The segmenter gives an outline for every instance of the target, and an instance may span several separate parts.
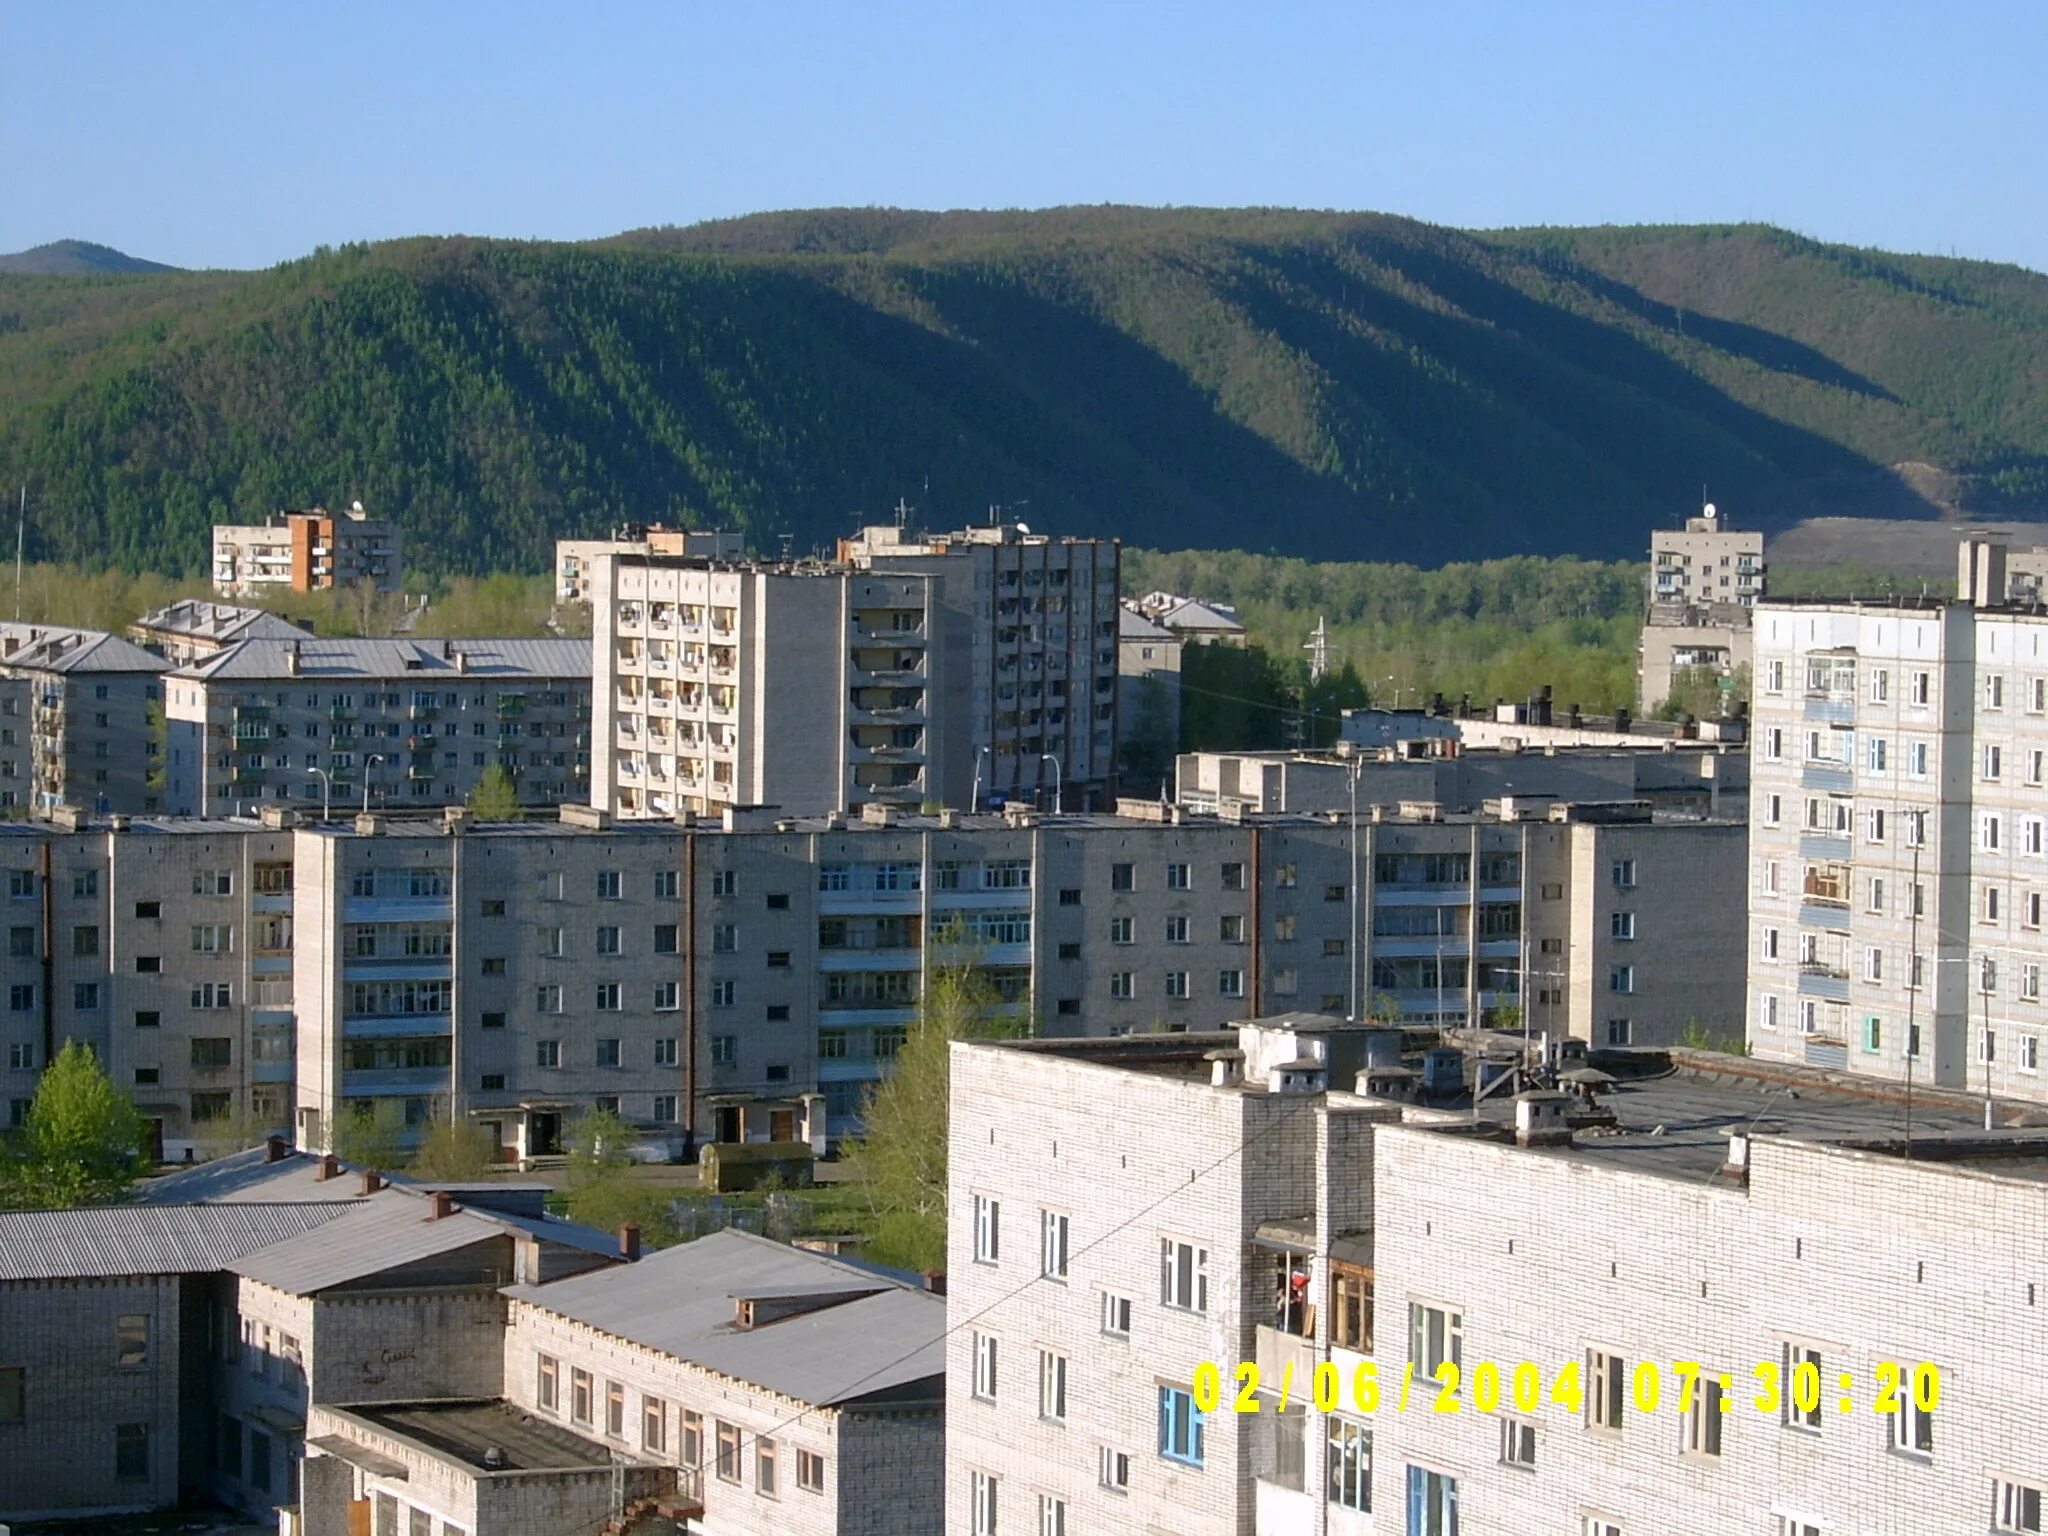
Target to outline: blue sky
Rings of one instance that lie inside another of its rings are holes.
[[[1539,0],[1179,3],[819,3],[725,0],[540,5],[514,0],[360,0],[344,5],[242,0],[0,0],[0,251],[72,235],[185,266],[260,266],[346,240],[448,232],[571,239],[773,208],[846,204],[1005,207],[1081,202],[1286,205],[1384,210],[1457,225],[1765,220],[1848,243],[2048,265],[2048,2],[1965,0],[1960,3]]]

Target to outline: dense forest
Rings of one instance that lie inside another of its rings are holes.
[[[1819,510],[1928,514],[1942,497],[1984,514],[2024,515],[2048,505],[2048,279],[2016,268],[1829,247],[1763,226],[1464,232],[1369,214],[1084,208],[1015,215],[864,210],[774,215],[573,245],[426,238],[328,251],[263,272],[0,276],[0,481],[30,486],[30,556],[186,574],[201,568],[211,520],[355,498],[406,523],[415,563],[440,574],[543,569],[553,537],[656,516],[743,528],[760,547],[816,548],[906,496],[933,525],[1009,508],[1043,531],[1113,533],[1145,548],[1251,548],[1279,555],[1439,564],[1484,553],[1640,558],[1648,528],[1689,511],[1703,487],[1741,519],[1766,526]]]

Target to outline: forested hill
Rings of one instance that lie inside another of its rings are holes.
[[[1007,505],[1043,531],[1112,533],[1149,548],[1245,548],[1312,557],[1442,561],[1518,551],[1639,558],[1649,530],[1689,511],[1703,487],[1742,522],[1851,511],[1927,515],[1935,501],[2005,517],[2048,512],[2048,278],[2013,267],[1847,250],[1757,226],[1462,232],[1369,214],[1087,208],[1001,215],[852,210],[769,215],[575,245],[423,239],[331,251],[260,273],[0,277],[0,483],[30,482],[30,555],[185,571],[201,567],[213,518],[353,499],[406,519],[414,563],[444,569],[541,568],[552,537],[633,516],[740,526],[768,549],[783,532],[805,551],[908,497],[930,525]]]

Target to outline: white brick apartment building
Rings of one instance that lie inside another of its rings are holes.
[[[948,1529],[1437,1536],[1692,1536],[2037,1531],[2048,1419],[2029,1383],[2048,1267],[2048,1144],[2037,1134],[1975,1132],[1966,1099],[1921,1100],[1908,1162],[1901,1103],[1836,1090],[1817,1074],[1694,1054],[1675,1064],[1607,1057],[1622,1079],[1594,1104],[1544,1091],[1439,1111],[1335,1090],[1359,1052],[1341,1023],[1303,1019],[1256,1022],[1233,1037],[956,1046],[951,1208]],[[1877,1413],[1880,1365],[1937,1365],[1942,1393],[1933,1413]],[[1731,1378],[1725,1413],[1681,1412],[1676,1362]],[[1815,1364],[1819,1398],[1757,1407],[1767,1365],[1786,1383],[1804,1362]],[[1445,1358],[1462,1367],[1455,1412],[1435,1412],[1431,1372]],[[1203,1415],[1192,1398],[1203,1362],[1221,1366],[1223,1405]],[[1259,1367],[1258,1412],[1230,1412],[1240,1362]],[[1368,1041],[1360,1086],[1398,1087]],[[1305,1404],[1321,1365],[1335,1366],[1336,1402]],[[1528,1361],[1541,1389],[1517,1408],[1515,1368]],[[1357,1382],[1369,1364],[1383,1396],[1362,1407]],[[1584,1395],[1550,1395],[1569,1363]],[[1654,1409],[1637,1398],[1654,1363],[1660,1386]],[[1411,1362],[1418,1376],[1404,1411],[1398,1390]]]
[[[2048,955],[2042,920],[2048,885],[2048,617],[1995,597],[2005,589],[1998,546],[1966,542],[1962,552],[1964,601],[1766,603],[1759,608],[1751,841],[1750,1036],[1758,1054],[1903,1081],[1910,1068],[1921,1082],[2039,1100],[2048,1097],[2042,1056],[2048,1021],[2040,977]]]

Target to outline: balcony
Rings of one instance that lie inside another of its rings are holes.
[[[1266,1324],[1259,1324],[1255,1329],[1254,1352],[1261,1382],[1277,1392],[1283,1379],[1291,1379],[1298,1391],[1302,1383],[1310,1383],[1317,1360],[1317,1347],[1313,1339],[1302,1337]]]
[[[1820,962],[1805,962],[1800,967],[1797,988],[1799,995],[1815,997],[1846,1003],[1849,998],[1850,978],[1845,970]]]
[[[1801,785],[1804,789],[1843,794],[1851,793],[1853,789],[1853,771],[1848,765],[1839,763],[1809,762],[1801,769]]]
[[[430,720],[438,718],[440,712],[437,706],[414,703],[408,708],[408,718],[415,721]]]
[[[448,1090],[451,1078],[451,1067],[423,1067],[346,1071],[342,1072],[342,1093],[347,1097],[411,1096]]]
[[[1851,849],[1849,836],[1845,833],[1807,832],[1800,836],[1798,847],[1800,855],[1805,858],[1835,861],[1845,861],[1850,857]]]
[[[1853,722],[1856,705],[1852,695],[1808,695],[1803,702],[1802,717],[1811,722],[1847,725]]]

